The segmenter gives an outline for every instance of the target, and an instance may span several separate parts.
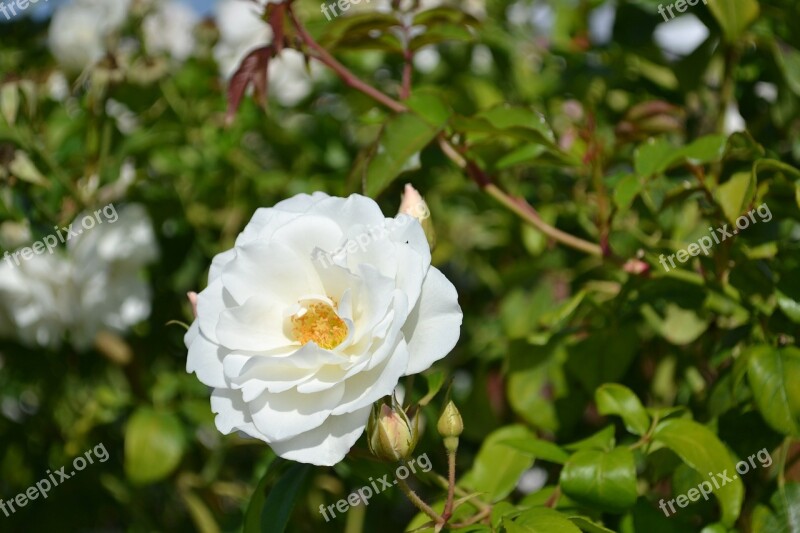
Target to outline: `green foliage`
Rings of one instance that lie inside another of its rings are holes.
[[[800,192],[800,5],[790,0],[710,0],[687,9],[709,32],[693,53],[678,56],[661,50],[653,34],[663,21],[656,0],[625,0],[614,3],[615,22],[608,43],[596,37],[597,17],[613,3],[600,0],[542,2],[487,0],[485,17],[466,13],[459,3],[409,14],[413,32],[395,14],[358,11],[326,21],[316,1],[296,0],[297,12],[321,45],[354,76],[346,81],[328,72],[295,107],[269,101],[266,112],[246,97],[233,123],[225,124],[226,96],[212,53],[217,34],[208,24],[198,27],[196,53],[182,64],[151,56],[145,48],[114,48],[99,67],[66,78],[67,95],[58,98],[51,77],[58,68],[46,50],[47,22],[23,19],[4,25],[0,55],[0,244],[3,252],[42,238],[86,207],[142,202],[153,219],[162,254],[145,274],[152,290],[152,316],[127,332],[83,351],[26,346],[0,325],[0,498],[7,501],[102,441],[111,455],[8,518],[0,514],[0,531],[114,530],[149,531],[434,531],[395,485],[327,521],[319,512],[397,468],[371,459],[363,436],[345,461],[328,470],[278,461],[263,442],[218,433],[208,401],[209,390],[187,373],[182,324],[194,318],[184,294],[204,288],[213,256],[230,248],[253,212],[297,193],[367,194],[393,217],[404,182],[424,193],[438,237],[432,260],[457,287],[465,321],[457,348],[422,376],[403,378],[405,400],[423,430],[415,455],[428,454],[433,468],[408,479],[411,487],[440,514],[445,510],[447,458],[434,426],[445,402],[452,398],[465,421],[457,454],[458,493],[451,523],[480,519],[456,531],[673,533],[800,532],[800,485],[797,465],[800,411]],[[732,480],[668,516],[659,507],[725,472]],[[725,114],[736,107],[748,131],[727,131]],[[405,54],[417,56],[404,99]],[[390,99],[392,107],[359,90],[359,81]],[[133,127],[113,111],[121,104],[136,119]],[[126,32],[140,34],[140,14],[132,14]],[[764,449],[772,463],[749,463]],[[285,44],[298,47],[298,33],[289,31]],[[433,50],[440,60],[424,65]]]

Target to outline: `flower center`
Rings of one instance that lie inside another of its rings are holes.
[[[314,303],[303,307],[300,312],[291,317],[292,325],[292,332],[296,340],[304,345],[309,342],[313,342],[322,348],[330,350],[338,346],[347,338],[348,328],[346,324],[337,314],[334,307],[326,303]]]

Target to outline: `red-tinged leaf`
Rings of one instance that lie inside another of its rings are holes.
[[[268,22],[272,29],[274,37],[273,38],[273,44],[276,54],[280,53],[284,47],[286,34],[285,29],[285,16],[287,8],[287,4],[285,2],[280,4],[267,4],[271,7],[266,14]]]
[[[225,122],[229,125],[232,121],[241,104],[242,99],[250,85],[253,84],[255,101],[264,108],[266,106],[268,87],[268,68],[270,60],[273,56],[273,49],[271,45],[254,50],[245,57],[237,70],[230,80],[227,93],[228,97],[228,107],[226,113]]]

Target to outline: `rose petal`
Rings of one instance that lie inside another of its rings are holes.
[[[333,466],[342,460],[364,431],[371,407],[366,408],[339,416],[330,416],[321,426],[290,439],[271,443],[272,449],[280,456],[286,459],[323,466]]]
[[[458,303],[457,293],[452,283],[435,267],[431,267],[423,284],[421,297],[417,305],[410,315],[403,329],[411,355],[406,375],[414,374],[424,371],[451,351],[458,341],[463,314]]]

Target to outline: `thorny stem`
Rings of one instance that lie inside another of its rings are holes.
[[[453,509],[455,490],[456,458],[456,451],[448,452],[448,473],[449,477],[448,482],[448,493],[446,502],[442,516],[445,521],[449,520],[453,513]]]
[[[443,135],[439,137],[439,143],[445,154],[457,165],[466,171],[486,193],[493,197],[532,226],[552,239],[565,245],[593,256],[603,257],[604,253],[601,246],[579,238],[555,228],[543,221],[536,210],[523,198],[511,196],[503,191],[474,163],[467,161]],[[395,112],[400,113],[409,111],[405,105],[378,90],[360,79],[337,60],[310,35],[294,11],[290,3],[288,12],[299,37],[310,50],[315,58],[330,68],[349,86],[360,91]],[[410,84],[410,72],[408,78],[404,80],[402,95],[406,94],[406,83]]]
[[[386,95],[360,79],[351,72],[320,45],[313,38],[299,19],[289,3],[288,12],[301,40],[313,51],[315,58],[333,70],[346,83],[353,88],[358,90],[378,101],[393,111],[400,113],[407,111],[407,107]]]
[[[440,515],[420,498],[410,487],[404,479],[398,479],[397,480],[398,485],[414,506],[415,506],[432,519],[437,524],[443,525],[446,521]]]

